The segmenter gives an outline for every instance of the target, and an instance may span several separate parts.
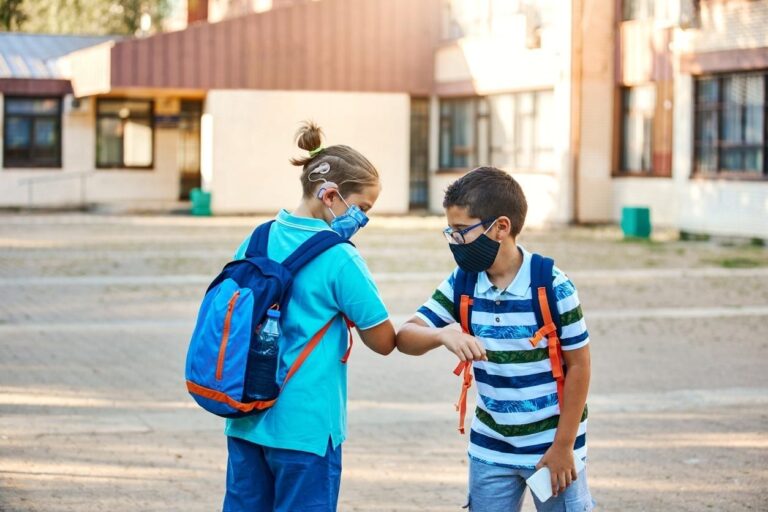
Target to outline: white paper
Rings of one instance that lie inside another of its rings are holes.
[[[544,502],[553,496],[552,489],[551,478],[549,468],[543,467],[526,480],[526,482],[530,489],[541,502]],[[579,473],[585,468],[585,464],[579,457],[574,457],[575,467],[577,473]]]

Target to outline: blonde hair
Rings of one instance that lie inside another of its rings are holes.
[[[290,159],[291,164],[302,167],[301,181],[304,197],[311,197],[318,182],[325,180],[336,183],[339,187],[339,193],[344,196],[360,192],[364,187],[379,184],[379,175],[377,170],[369,160],[356,150],[346,145],[334,145],[326,148],[322,148],[322,139],[323,133],[320,127],[312,121],[304,121],[295,136],[298,148],[311,152],[307,157]],[[328,164],[322,174],[315,172],[324,163]]]

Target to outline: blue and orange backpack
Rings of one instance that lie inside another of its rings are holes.
[[[309,340],[287,373],[282,383],[276,383],[277,395],[269,397],[257,396],[254,389],[251,368],[255,359],[254,347],[258,337],[258,331],[269,309],[279,309],[283,318],[286,314],[294,277],[299,270],[323,252],[339,244],[349,242],[333,231],[326,230],[313,235],[282,262],[269,259],[267,251],[269,232],[274,220],[257,227],[252,234],[244,259],[229,262],[208,287],[200,308],[187,353],[185,374],[188,391],[200,406],[212,413],[229,419],[255,414],[274,405],[280,392],[298,370],[331,326],[333,318]],[[345,318],[349,332],[349,349],[341,362],[345,363],[352,345],[351,323]]]
[[[560,339],[562,330],[561,320],[557,307],[557,300],[553,285],[553,274],[554,260],[534,253],[531,259],[531,283],[533,311],[536,317],[538,329],[530,340],[534,348],[544,338],[548,339],[547,347],[553,375],[557,385],[558,404],[562,407],[565,373]],[[459,323],[464,333],[475,336],[471,326],[471,314],[474,292],[478,277],[477,273],[467,272],[459,268],[454,281],[454,307],[453,316]],[[453,373],[458,376],[463,374],[462,388],[456,408],[459,413],[459,433],[464,434],[467,393],[472,384],[471,361],[459,363]]]

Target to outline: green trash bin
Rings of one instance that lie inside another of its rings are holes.
[[[191,214],[197,216],[211,216],[212,214],[210,206],[211,194],[199,188],[195,188],[190,191],[190,197],[192,205]]]
[[[650,212],[650,208],[646,207],[622,207],[621,226],[625,238],[639,238],[646,239],[650,238],[651,231]]]

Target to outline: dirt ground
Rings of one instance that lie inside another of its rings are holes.
[[[244,217],[202,219],[171,215],[7,214],[0,214],[0,511],[212,511],[220,508],[226,459],[222,422],[197,409],[183,387],[183,359],[197,308],[206,286],[259,219]],[[768,511],[768,374],[764,369],[768,350],[768,248],[730,241],[680,241],[674,232],[662,231],[646,242],[624,242],[616,227],[527,230],[519,240],[527,249],[552,256],[577,285],[591,336],[593,375],[589,401],[589,482],[600,511]],[[456,434],[454,404],[459,388],[450,354],[439,350],[419,358],[395,354],[384,359],[357,344],[349,366],[349,437],[344,446],[344,469],[340,505],[342,511],[459,511],[466,494],[466,438]],[[354,240],[370,266],[395,322],[405,321],[454,265],[440,233],[444,221],[439,217],[374,219]]]

